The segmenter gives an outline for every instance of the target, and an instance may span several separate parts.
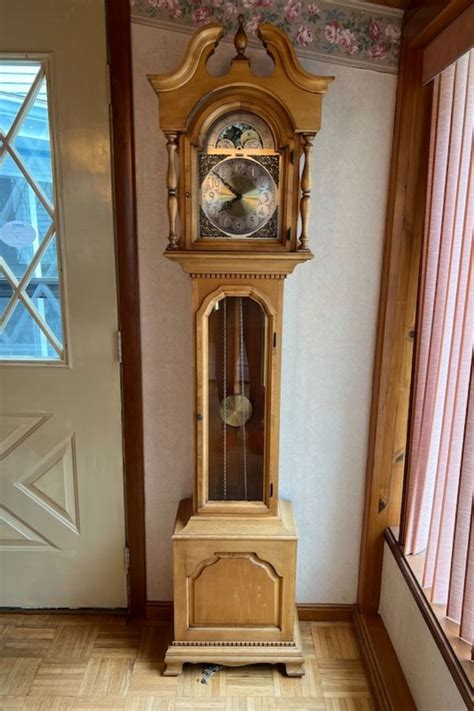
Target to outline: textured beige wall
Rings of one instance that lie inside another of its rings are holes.
[[[396,82],[396,76],[306,59],[305,67],[313,72],[336,76],[323,103],[323,127],[314,144],[314,207],[312,215],[311,243],[316,259],[300,268],[286,281],[281,434],[281,494],[294,501],[300,537],[297,598],[301,602],[354,602],[356,591],[373,357]],[[146,74],[170,71],[181,61],[189,36],[139,24],[132,24],[136,146],[145,426],[148,599],[163,600],[172,598],[170,540],[177,503],[181,497],[191,494],[193,468],[191,279],[161,256],[166,243],[167,223],[165,204],[165,142],[158,129],[158,101],[146,79]],[[219,57],[212,61],[217,69]]]
[[[418,711],[465,711],[466,707],[461,696],[399,568],[387,544],[385,544],[383,567],[381,600],[379,610],[396,652],[416,705]]]

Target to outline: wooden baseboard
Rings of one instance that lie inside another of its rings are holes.
[[[308,621],[351,622],[353,615],[353,606],[346,604],[330,604],[308,603],[297,604],[298,618],[302,621]],[[146,607],[146,619],[165,622],[173,621],[173,601],[148,601]]]
[[[353,607],[353,620],[371,685],[378,709],[382,711],[416,711],[416,707],[396,654],[381,617],[376,613],[361,613],[357,606]]]
[[[26,608],[10,606],[0,607],[0,615],[5,614],[38,615],[38,614],[61,615],[107,615],[128,616],[128,608],[97,608],[93,607],[67,608],[62,608],[58,607],[52,608],[47,607],[35,608]]]
[[[297,606],[298,617],[300,621],[329,622],[352,622],[353,606],[349,604],[299,603]]]
[[[169,622],[173,620],[173,601],[147,601],[146,606],[146,619],[164,622]]]

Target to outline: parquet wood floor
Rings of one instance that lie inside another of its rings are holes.
[[[207,684],[201,684],[201,665],[186,665],[184,673],[178,677],[161,676],[164,653],[171,636],[170,625],[127,623],[126,619],[113,615],[5,614],[0,615],[0,711],[176,711],[190,709],[236,711],[367,711],[375,709],[352,623],[301,623],[304,648],[306,675],[302,678],[287,678],[280,668],[262,665],[225,669],[212,676]]]

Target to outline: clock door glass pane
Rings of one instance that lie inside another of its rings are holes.
[[[217,302],[209,317],[209,399],[208,412],[209,434],[208,451],[209,471],[208,475],[209,487],[208,496],[210,500],[249,501],[263,501],[266,361],[265,352],[267,319],[260,305],[249,297],[227,297]]]
[[[263,156],[259,160],[248,157],[233,157],[222,160],[219,156],[211,156],[206,163],[210,168],[209,172],[203,176],[201,187],[201,216],[200,225],[201,235],[209,237],[243,238],[250,237],[254,238],[259,237],[278,238],[277,218],[278,190],[271,170],[277,180],[278,164],[278,156]]]

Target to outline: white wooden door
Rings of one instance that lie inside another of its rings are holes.
[[[0,209],[0,605],[26,607],[124,607],[127,603],[124,551],[125,539],[121,417],[120,372],[116,349],[117,311],[106,49],[105,11],[103,0],[0,0]]]

